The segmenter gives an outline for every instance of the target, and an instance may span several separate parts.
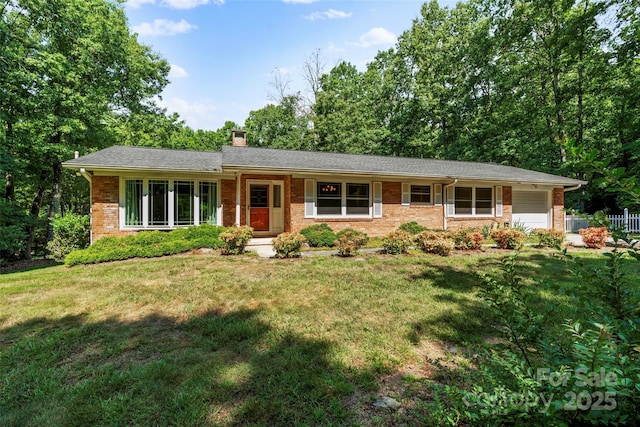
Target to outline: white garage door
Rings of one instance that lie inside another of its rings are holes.
[[[522,224],[530,230],[537,228],[549,228],[549,191],[513,191],[512,196],[512,223]]]

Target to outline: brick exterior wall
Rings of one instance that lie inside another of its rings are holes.
[[[93,176],[91,186],[92,192],[91,221],[92,243],[105,236],[122,236],[134,233],[133,231],[126,231],[120,230],[119,209],[119,177],[115,176]]]
[[[235,225],[236,217],[236,180],[221,180],[222,225],[227,227]]]
[[[564,188],[554,188],[552,194],[552,226],[555,230],[564,231],[565,224],[564,223]]]

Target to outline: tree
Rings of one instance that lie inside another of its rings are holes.
[[[247,143],[251,146],[290,149],[311,149],[309,135],[310,135],[309,120],[301,108],[301,99],[299,95],[286,95],[278,105],[270,104],[258,110],[251,111],[245,123],[245,128],[247,132]]]
[[[29,210],[32,218],[37,218],[46,195],[50,201],[49,218],[60,212],[62,181],[62,160],[70,158],[75,150],[83,151],[100,148],[104,144],[94,136],[103,136],[106,116],[115,112],[125,115],[154,109],[152,99],[167,84],[168,64],[145,46],[139,44],[135,35],[130,34],[122,4],[106,0],[5,0],[1,7],[2,73],[0,77],[3,138],[3,153],[9,161],[5,171],[5,188],[21,184],[35,193]],[[23,181],[17,183],[14,173],[19,170],[29,170]],[[30,228],[25,251],[25,256],[30,256],[30,245],[34,230]]]

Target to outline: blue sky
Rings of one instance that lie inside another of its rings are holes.
[[[250,112],[266,105],[275,73],[282,73],[283,81],[290,81],[292,91],[305,91],[302,77],[302,64],[318,48],[328,71],[342,59],[350,62],[362,70],[378,51],[394,46],[399,35],[410,27],[413,19],[417,17],[423,2],[411,0],[362,1],[316,0],[128,0],[125,9],[133,32],[138,34],[140,42],[150,46],[172,65],[169,84],[162,95],[163,99],[160,104],[170,112],[176,112],[194,129],[216,130],[228,119],[242,125]],[[454,5],[452,0],[443,0],[440,5]]]

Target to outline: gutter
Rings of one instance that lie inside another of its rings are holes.
[[[564,188],[565,193],[566,192],[569,191],[573,191],[581,188],[582,186],[582,184],[578,184],[578,185],[572,187],[566,188]]]
[[[442,190],[443,210],[443,220],[444,230],[447,230],[447,211],[446,213],[447,207],[447,188],[451,186],[456,184],[458,182],[458,178],[454,178],[454,180],[448,184],[444,185],[443,186]]]

